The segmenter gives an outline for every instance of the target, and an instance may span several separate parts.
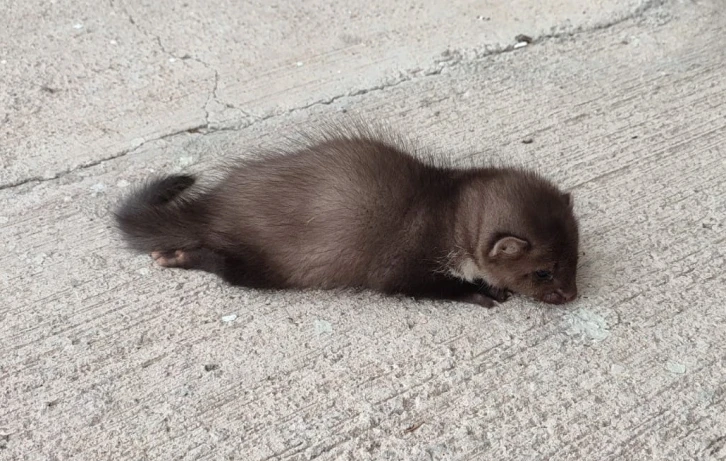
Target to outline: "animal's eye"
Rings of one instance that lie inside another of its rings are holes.
[[[552,272],[551,272],[547,270],[538,270],[534,272],[536,278],[540,280],[547,281],[552,280],[553,276]]]

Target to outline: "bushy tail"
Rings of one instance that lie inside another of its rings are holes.
[[[129,245],[134,249],[143,252],[166,251],[195,248],[202,245],[203,230],[208,221],[206,209],[202,197],[180,196],[180,194],[195,183],[195,177],[186,175],[176,175],[159,178],[152,181],[133,193],[119,208],[115,213],[116,222]]]

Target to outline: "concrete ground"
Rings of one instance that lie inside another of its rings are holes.
[[[505,2],[432,1],[274,2],[69,1],[9,1],[0,37],[0,460],[228,460],[726,460],[726,52],[724,0],[517,0]],[[129,188],[154,172],[204,171],[301,128],[351,115],[379,121],[462,161],[513,163],[538,169],[573,191],[583,232],[579,301],[565,307],[547,307],[519,297],[491,310],[464,305],[335,292],[262,292],[228,287],[210,275],[155,268],[150,258],[126,252],[111,224],[110,210]],[[517,34],[529,35],[534,42],[514,49]]]

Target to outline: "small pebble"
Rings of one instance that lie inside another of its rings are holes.
[[[531,144],[533,143],[533,139],[531,138],[526,138],[522,140],[522,143],[525,144]]]
[[[213,371],[219,368],[219,365],[215,364],[207,364],[204,366],[204,370],[208,372]]]
[[[222,322],[227,323],[229,323],[235,320],[236,320],[237,316],[236,314],[231,314],[221,317]]]

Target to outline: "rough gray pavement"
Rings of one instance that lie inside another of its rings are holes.
[[[599,1],[583,7],[581,0],[516,0],[504,6],[483,7],[475,2],[402,1],[389,8],[384,0],[366,1],[334,7],[321,0],[274,3],[264,0],[252,2],[194,1],[135,2],[112,0],[105,2],[14,2],[4,10],[6,27],[0,31],[0,140],[1,157],[0,188],[32,179],[51,179],[73,170],[122,155],[151,140],[183,132],[224,128],[241,128],[265,118],[436,73],[462,58],[497,52],[514,45],[514,36],[525,32],[534,37],[606,26],[650,7],[656,0]]]
[[[234,11],[200,2],[132,4],[115,0],[108,4],[10,3],[6,28],[0,30],[0,243],[0,460],[109,459],[370,460],[726,460],[726,49],[722,46],[726,21],[722,1],[596,2],[583,11],[576,1],[514,2],[498,8],[460,1],[433,4],[361,2],[356,8],[259,2]],[[284,134],[351,115],[389,124],[426,147],[445,151],[458,161],[513,163],[536,168],[573,190],[582,227],[581,298],[570,306],[551,308],[518,297],[490,311],[467,305],[387,298],[370,293],[264,292],[227,287],[211,275],[155,268],[150,258],[125,251],[110,222],[110,210],[130,187],[155,172],[208,171],[222,160],[247,155],[251,147],[276,144]],[[535,42],[513,50],[513,37],[522,32]]]

